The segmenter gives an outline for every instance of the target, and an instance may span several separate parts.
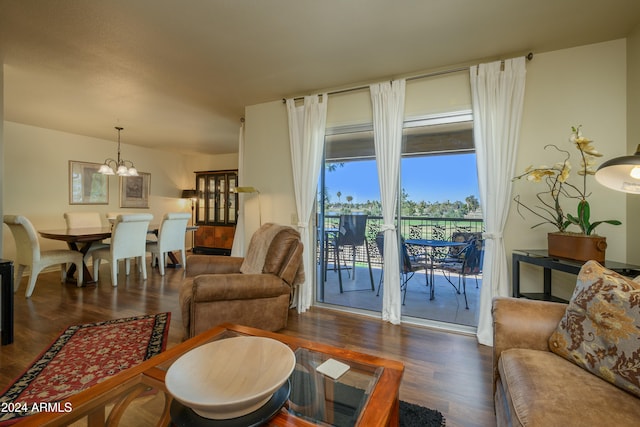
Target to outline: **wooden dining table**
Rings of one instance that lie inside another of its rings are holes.
[[[40,236],[44,238],[66,242],[70,249],[81,252],[83,256],[87,254],[92,245],[103,240],[111,237],[112,231],[112,226],[104,226],[102,227],[91,227],[69,228],[46,230],[39,230]],[[91,284],[96,283],[91,274],[86,264],[83,260],[84,284]],[[71,264],[67,273],[67,280],[72,281],[76,270],[75,265]]]
[[[87,254],[92,245],[103,240],[111,237],[112,233],[112,225],[97,227],[61,228],[62,229],[39,230],[40,236],[44,238],[66,242],[70,249],[81,252],[83,256]],[[83,260],[83,270],[84,274],[83,279],[84,284],[93,284],[97,282],[92,276],[85,262]],[[170,268],[177,268],[182,267],[175,255],[170,251],[168,255],[172,263],[166,266]],[[74,277],[76,269],[75,265],[71,264],[67,273],[67,280],[71,281],[75,281]],[[148,232],[157,235],[159,229],[159,225],[150,225]],[[188,226],[187,231],[195,230],[198,226]]]

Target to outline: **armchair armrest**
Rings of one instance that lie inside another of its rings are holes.
[[[206,274],[197,276],[193,279],[192,290],[192,303],[196,304],[202,302],[207,302],[221,300],[232,300],[266,298],[277,297],[284,294],[290,294],[291,289],[280,277],[270,274],[246,274],[238,273],[236,274]]]
[[[217,274],[240,273],[240,267],[244,259],[241,257],[219,256],[215,255],[191,255],[187,257],[186,276],[191,277],[197,276],[203,274]]]
[[[548,339],[558,325],[568,305],[560,303],[508,297],[496,297],[493,301],[492,313],[493,317],[493,332],[494,336],[493,349],[493,378],[494,388],[498,374],[497,366],[501,352],[511,348],[520,348],[549,351]]]

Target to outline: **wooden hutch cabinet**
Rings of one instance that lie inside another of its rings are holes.
[[[223,171],[204,171],[196,172],[196,187],[198,198],[196,205],[196,223],[198,227],[195,233],[194,248],[194,253],[200,253],[230,255],[237,221],[237,213],[238,197],[234,190],[237,184],[237,170],[225,170]]]

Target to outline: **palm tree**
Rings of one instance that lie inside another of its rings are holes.
[[[465,200],[468,208],[468,212],[472,212],[478,209],[479,207],[479,202],[475,196],[471,195],[465,198]]]

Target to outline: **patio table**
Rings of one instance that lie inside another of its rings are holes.
[[[425,239],[408,239],[404,241],[406,245],[420,246],[425,248],[425,260],[430,258],[429,272],[427,275],[428,284],[430,288],[430,300],[435,299],[434,274],[435,265],[434,258],[435,260],[434,250],[438,248],[449,248],[453,247],[466,246],[469,242],[460,242],[443,240]]]

